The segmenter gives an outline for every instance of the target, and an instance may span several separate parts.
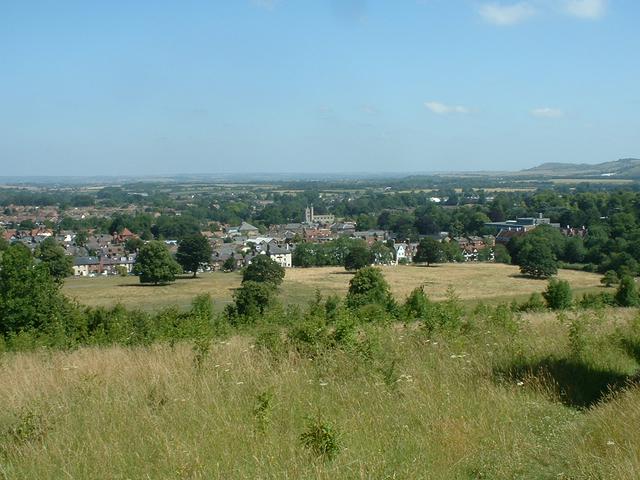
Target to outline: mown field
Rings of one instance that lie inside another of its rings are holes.
[[[518,267],[501,264],[478,263],[444,264],[431,267],[406,266],[386,267],[382,269],[394,295],[398,300],[402,300],[416,287],[423,285],[431,299],[442,300],[449,286],[453,287],[462,300],[468,303],[480,301],[499,302],[513,299],[524,300],[531,292],[542,292],[546,287],[546,282],[520,276]],[[94,306],[111,306],[119,302],[127,307],[154,310],[173,305],[187,307],[196,295],[207,292],[211,295],[218,311],[231,302],[234,289],[240,285],[241,277],[239,273],[202,273],[197,279],[180,278],[173,284],[162,286],[140,286],[137,277],[68,278],[65,283],[64,292],[82,304]],[[280,298],[284,304],[305,304],[313,298],[317,289],[325,296],[332,294],[345,295],[352,275],[337,267],[287,269],[285,279],[280,289]],[[599,275],[571,270],[560,270],[558,277],[567,280],[577,294],[589,291],[602,291]]]
[[[249,334],[214,340],[205,346],[187,342],[136,347],[83,348],[68,352],[4,353],[0,360],[0,478],[9,479],[354,479],[635,479],[640,478],[640,389],[636,383],[640,357],[640,327],[635,309],[613,309],[563,314],[542,313],[512,316],[505,311],[478,313],[462,332],[427,332],[419,325],[363,326],[357,338],[338,347],[307,343],[305,348],[277,348]],[[312,421],[331,433],[332,458],[304,447],[303,437]]]

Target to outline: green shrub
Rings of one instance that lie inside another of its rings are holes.
[[[634,278],[630,276],[624,276],[620,281],[620,283],[615,295],[616,302],[619,306],[626,307],[634,307],[640,305],[640,298],[638,294],[636,283]]]
[[[607,287],[611,287],[613,285],[617,285],[620,281],[620,280],[615,270],[610,270],[605,273],[603,277],[600,281],[600,283]]]
[[[258,349],[270,352],[275,357],[282,355],[287,349],[287,345],[283,337],[282,326],[271,324],[263,324],[258,328],[254,339],[254,343]]]
[[[341,449],[341,444],[340,435],[336,428],[330,423],[319,417],[308,420],[306,427],[300,437],[301,445],[309,450],[314,454],[326,460],[331,460],[337,456]]]
[[[566,280],[551,279],[548,284],[547,288],[543,294],[548,307],[553,310],[563,310],[571,307],[572,303],[572,292],[569,284]]]
[[[544,300],[541,294],[537,292],[533,292],[530,296],[527,301],[522,304],[518,306],[517,310],[524,312],[537,312],[542,311],[546,309],[546,305]]]
[[[582,297],[579,302],[579,306],[585,309],[598,308],[602,308],[606,306],[612,306],[616,304],[614,297],[611,293],[605,292],[599,293],[585,293]]]

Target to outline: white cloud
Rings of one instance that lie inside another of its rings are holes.
[[[565,8],[567,13],[580,18],[591,19],[597,19],[602,17],[606,13],[607,5],[607,0],[567,0],[565,3]]]
[[[511,26],[522,22],[535,15],[537,11],[529,2],[522,2],[510,4],[505,4],[493,2],[484,4],[479,7],[479,14],[488,22],[500,26]]]
[[[563,116],[564,112],[557,108],[543,107],[533,109],[530,113],[534,116],[541,118],[558,118]]]
[[[434,101],[429,102],[425,102],[424,106],[432,112],[440,115],[447,114],[455,113],[460,114],[465,114],[469,113],[469,109],[462,106],[458,106],[448,105]]]

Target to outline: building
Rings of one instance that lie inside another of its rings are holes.
[[[485,223],[485,226],[494,228],[498,231],[503,230],[509,230],[527,232],[541,225],[548,225],[556,228],[560,228],[560,225],[556,223],[551,223],[550,218],[545,218],[540,213],[538,217],[520,217],[515,220],[509,220],[502,222],[489,222]]]
[[[284,268],[292,268],[292,251],[287,248],[269,245],[269,247],[266,253],[273,260],[277,263]]]
[[[333,224],[335,221],[335,216],[330,214],[324,215],[315,215],[314,210],[313,204],[305,209],[305,224],[316,224],[314,223],[322,224]]]

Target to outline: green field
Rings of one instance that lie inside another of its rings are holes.
[[[448,286],[453,287],[462,300],[468,303],[509,301],[513,299],[523,300],[533,291],[542,292],[546,287],[546,282],[520,276],[518,267],[501,264],[480,263],[444,264],[433,267],[403,266],[382,268],[396,298],[402,300],[416,287],[423,285],[430,297],[436,300],[444,299]],[[140,286],[137,277],[68,278],[65,283],[64,292],[82,304],[109,306],[120,303],[130,308],[154,310],[173,305],[187,307],[195,296],[202,293],[210,293],[218,310],[231,301],[233,290],[240,285],[241,277],[238,273],[215,272],[202,274],[196,279],[180,278],[173,284],[162,286]],[[305,304],[313,298],[317,289],[325,296],[330,294],[345,295],[352,275],[337,267],[288,269],[280,293],[281,300],[286,304]],[[559,278],[568,280],[575,292],[602,291],[599,275],[571,270],[560,270]]]

